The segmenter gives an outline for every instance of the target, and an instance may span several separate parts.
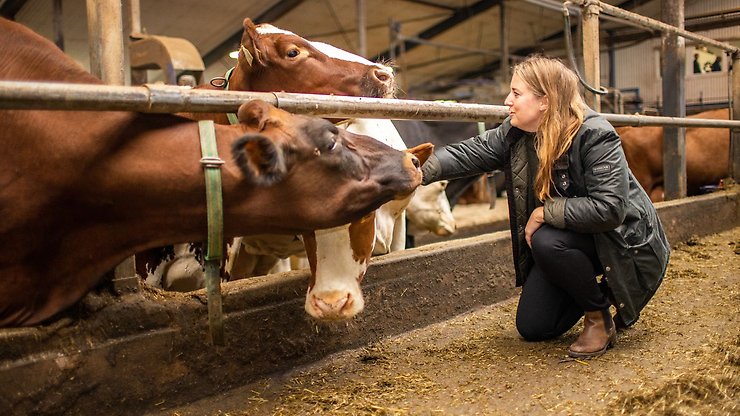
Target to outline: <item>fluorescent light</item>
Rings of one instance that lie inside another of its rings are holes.
[[[239,54],[239,50],[236,50],[229,53],[229,57],[233,59],[237,59]]]

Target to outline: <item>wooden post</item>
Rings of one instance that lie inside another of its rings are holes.
[[[663,115],[675,117],[685,117],[686,113],[685,98],[685,39],[673,33],[664,32],[662,36],[661,64],[663,105]],[[664,126],[663,156],[664,200],[670,200],[685,197],[687,193],[686,176],[685,128]],[[684,25],[684,0],[663,0],[661,10],[661,18],[663,22],[682,29]]]
[[[732,75],[731,98],[732,102],[731,117],[734,120],[740,120],[740,52],[735,52],[730,57],[732,61]],[[740,183],[740,128],[731,128],[730,155],[730,176],[736,183]]]
[[[90,63],[91,73],[103,80],[106,84],[115,85],[126,85],[125,78],[122,8],[121,0],[87,0],[87,7],[88,29],[90,48]],[[114,290],[120,292],[138,290],[139,279],[136,274],[134,257],[130,256],[115,268],[112,282]]]
[[[582,12],[582,40],[583,52],[584,76],[587,83],[596,89],[600,89],[599,36],[599,7],[597,3],[587,3]],[[600,96],[591,92],[587,91],[585,93],[586,102],[594,111],[601,112]]]

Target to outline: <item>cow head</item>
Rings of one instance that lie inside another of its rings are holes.
[[[291,32],[283,30],[268,24],[255,25],[248,17],[243,23],[244,28],[237,65],[229,80],[229,89],[251,91],[276,91],[347,96],[359,96],[389,98],[395,94],[395,83],[392,68],[373,62],[330,45],[318,42],[311,42]]]
[[[302,235],[311,271],[311,275],[305,302],[305,310],[312,317],[322,320],[343,320],[352,318],[364,309],[364,301],[360,284],[366,273],[369,261],[375,247],[377,219],[377,215],[388,215],[382,210],[390,205],[385,203],[381,208],[359,220],[343,226],[313,231]],[[413,154],[424,163],[434,149],[432,144],[424,144],[406,151],[407,154]],[[389,209],[395,209],[394,202],[408,203],[409,196],[392,201]]]
[[[245,135],[233,142],[232,151],[234,160],[246,182],[258,186],[250,191],[257,194],[251,201],[254,205],[250,211],[263,213],[267,219],[273,216],[290,217],[287,212],[299,211],[292,220],[283,222],[287,233],[297,233],[334,226],[355,221],[389,200],[407,198],[421,182],[420,159],[412,153],[398,151],[372,138],[346,131],[321,118],[291,114],[258,100],[241,105],[238,114]]]
[[[439,236],[448,236],[455,232],[456,226],[455,222],[448,199],[445,193],[448,181],[438,181],[424,186],[420,186],[406,208],[406,214],[410,223],[420,231],[430,231]]]

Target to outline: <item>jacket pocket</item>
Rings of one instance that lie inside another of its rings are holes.
[[[651,296],[656,291],[662,280],[663,275],[665,271],[665,251],[659,247],[660,243],[654,233],[648,237],[648,240],[638,245],[630,245],[629,252],[634,264],[636,273],[636,277],[641,287],[649,292]]]

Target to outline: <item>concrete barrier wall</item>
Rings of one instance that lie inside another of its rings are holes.
[[[152,411],[196,399],[243,384],[259,376],[317,360],[330,353],[359,346],[452,317],[469,310],[510,298],[515,293],[509,231],[502,231],[474,237],[432,244],[374,259],[363,284],[367,308],[358,318],[348,323],[318,324],[310,320],[303,310],[308,273],[298,271],[223,284],[227,347],[214,347],[207,343],[207,310],[203,291],[190,294],[167,293],[144,288],[138,292],[116,297],[104,289],[89,295],[62,317],[47,326],[0,330],[0,414],[128,414]],[[657,205],[671,244],[732,228],[740,224],[738,191],[711,194]]]

